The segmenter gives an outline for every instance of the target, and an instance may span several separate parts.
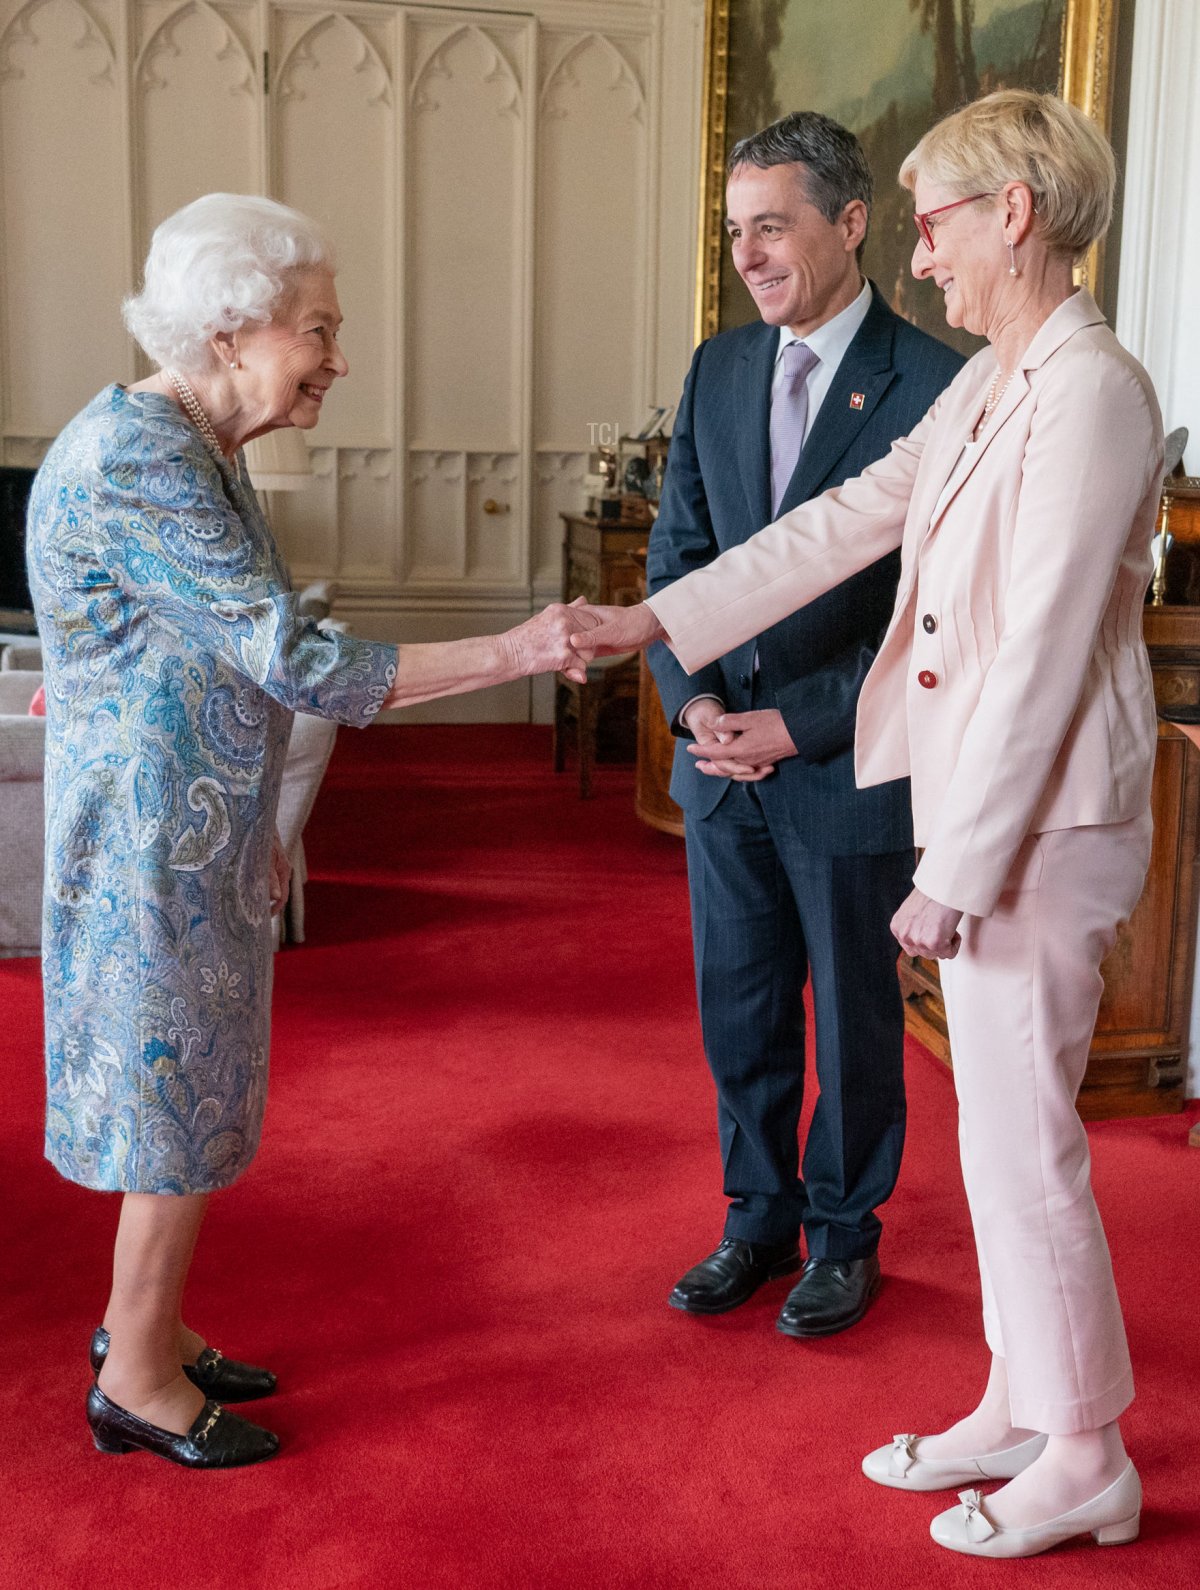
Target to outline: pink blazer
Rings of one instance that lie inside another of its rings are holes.
[[[856,776],[860,787],[911,775],[916,844],[924,849],[915,882],[931,899],[977,916],[991,913],[1027,833],[1127,820],[1149,805],[1157,722],[1141,622],[1163,466],[1162,417],[1148,376],[1117,342],[1088,292],[1080,291],[1055,310],[1035,336],[977,445],[970,440],[997,363],[989,349],[970,360],[914,431],[862,475],[802,506],[649,600],[684,668],[695,671],[899,546],[903,564],[893,618],[861,693],[857,715]]]

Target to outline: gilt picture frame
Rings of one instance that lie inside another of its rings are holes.
[[[908,268],[914,242],[911,197],[895,183],[900,162],[923,132],[946,111],[992,88],[1015,85],[1055,91],[1095,119],[1107,135],[1111,128],[1119,0],[840,0],[836,8],[809,0],[707,0],[696,304],[696,340],[754,318],[754,305],[733,268],[724,231],[725,161],[734,142],[794,109],[817,109],[849,126],[863,143],[875,177],[876,196],[863,267],[900,314],[968,353],[979,347],[978,340],[947,328],[936,293],[928,283],[914,283]],[[1103,274],[1102,242],[1091,250],[1076,274],[1099,297]]]

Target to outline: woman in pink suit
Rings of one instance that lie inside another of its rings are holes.
[[[1083,115],[1052,96],[1003,90],[935,125],[903,164],[901,182],[913,191],[919,237],[911,268],[943,291],[948,322],[989,339],[911,434],[866,473],[800,508],[637,608],[614,611],[575,643],[586,655],[664,639],[689,671],[724,653],[899,546],[903,565],[893,620],[859,698],[855,767],[860,786],[911,775],[916,841],[924,853],[892,929],[905,952],[939,957],[954,1059],[963,1171],[977,1241],[991,1372],[982,1400],[963,1420],[938,1434],[898,1436],[862,1463],[871,1480],[918,1492],[1006,1479],[986,1500],[973,1488],[930,1526],[939,1544],[978,1556],[1024,1557],[1087,1531],[1104,1544],[1136,1538],[1142,1491],[1117,1425],[1134,1387],[1105,1237],[1090,1188],[1088,1143],[1075,1109],[1102,988],[1099,967],[1140,896],[1148,863],[1156,717],[1141,621],[1163,457],[1160,413],[1147,374],[1118,344],[1089,294],[1074,287],[1072,265],[1109,224],[1116,171],[1108,143]],[[770,759],[733,722],[723,753],[753,769]]]

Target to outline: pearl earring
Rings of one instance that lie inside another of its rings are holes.
[[[1015,263],[1015,246],[1011,240],[1007,244],[1010,256],[1010,264],[1008,274],[1014,277],[1020,275]]]

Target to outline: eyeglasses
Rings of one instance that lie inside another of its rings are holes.
[[[914,214],[914,222],[922,240],[929,251],[933,252],[934,240],[932,230],[929,224],[934,218],[963,205],[975,202],[980,199],[995,196],[994,193],[980,193],[936,208],[927,212]]]

